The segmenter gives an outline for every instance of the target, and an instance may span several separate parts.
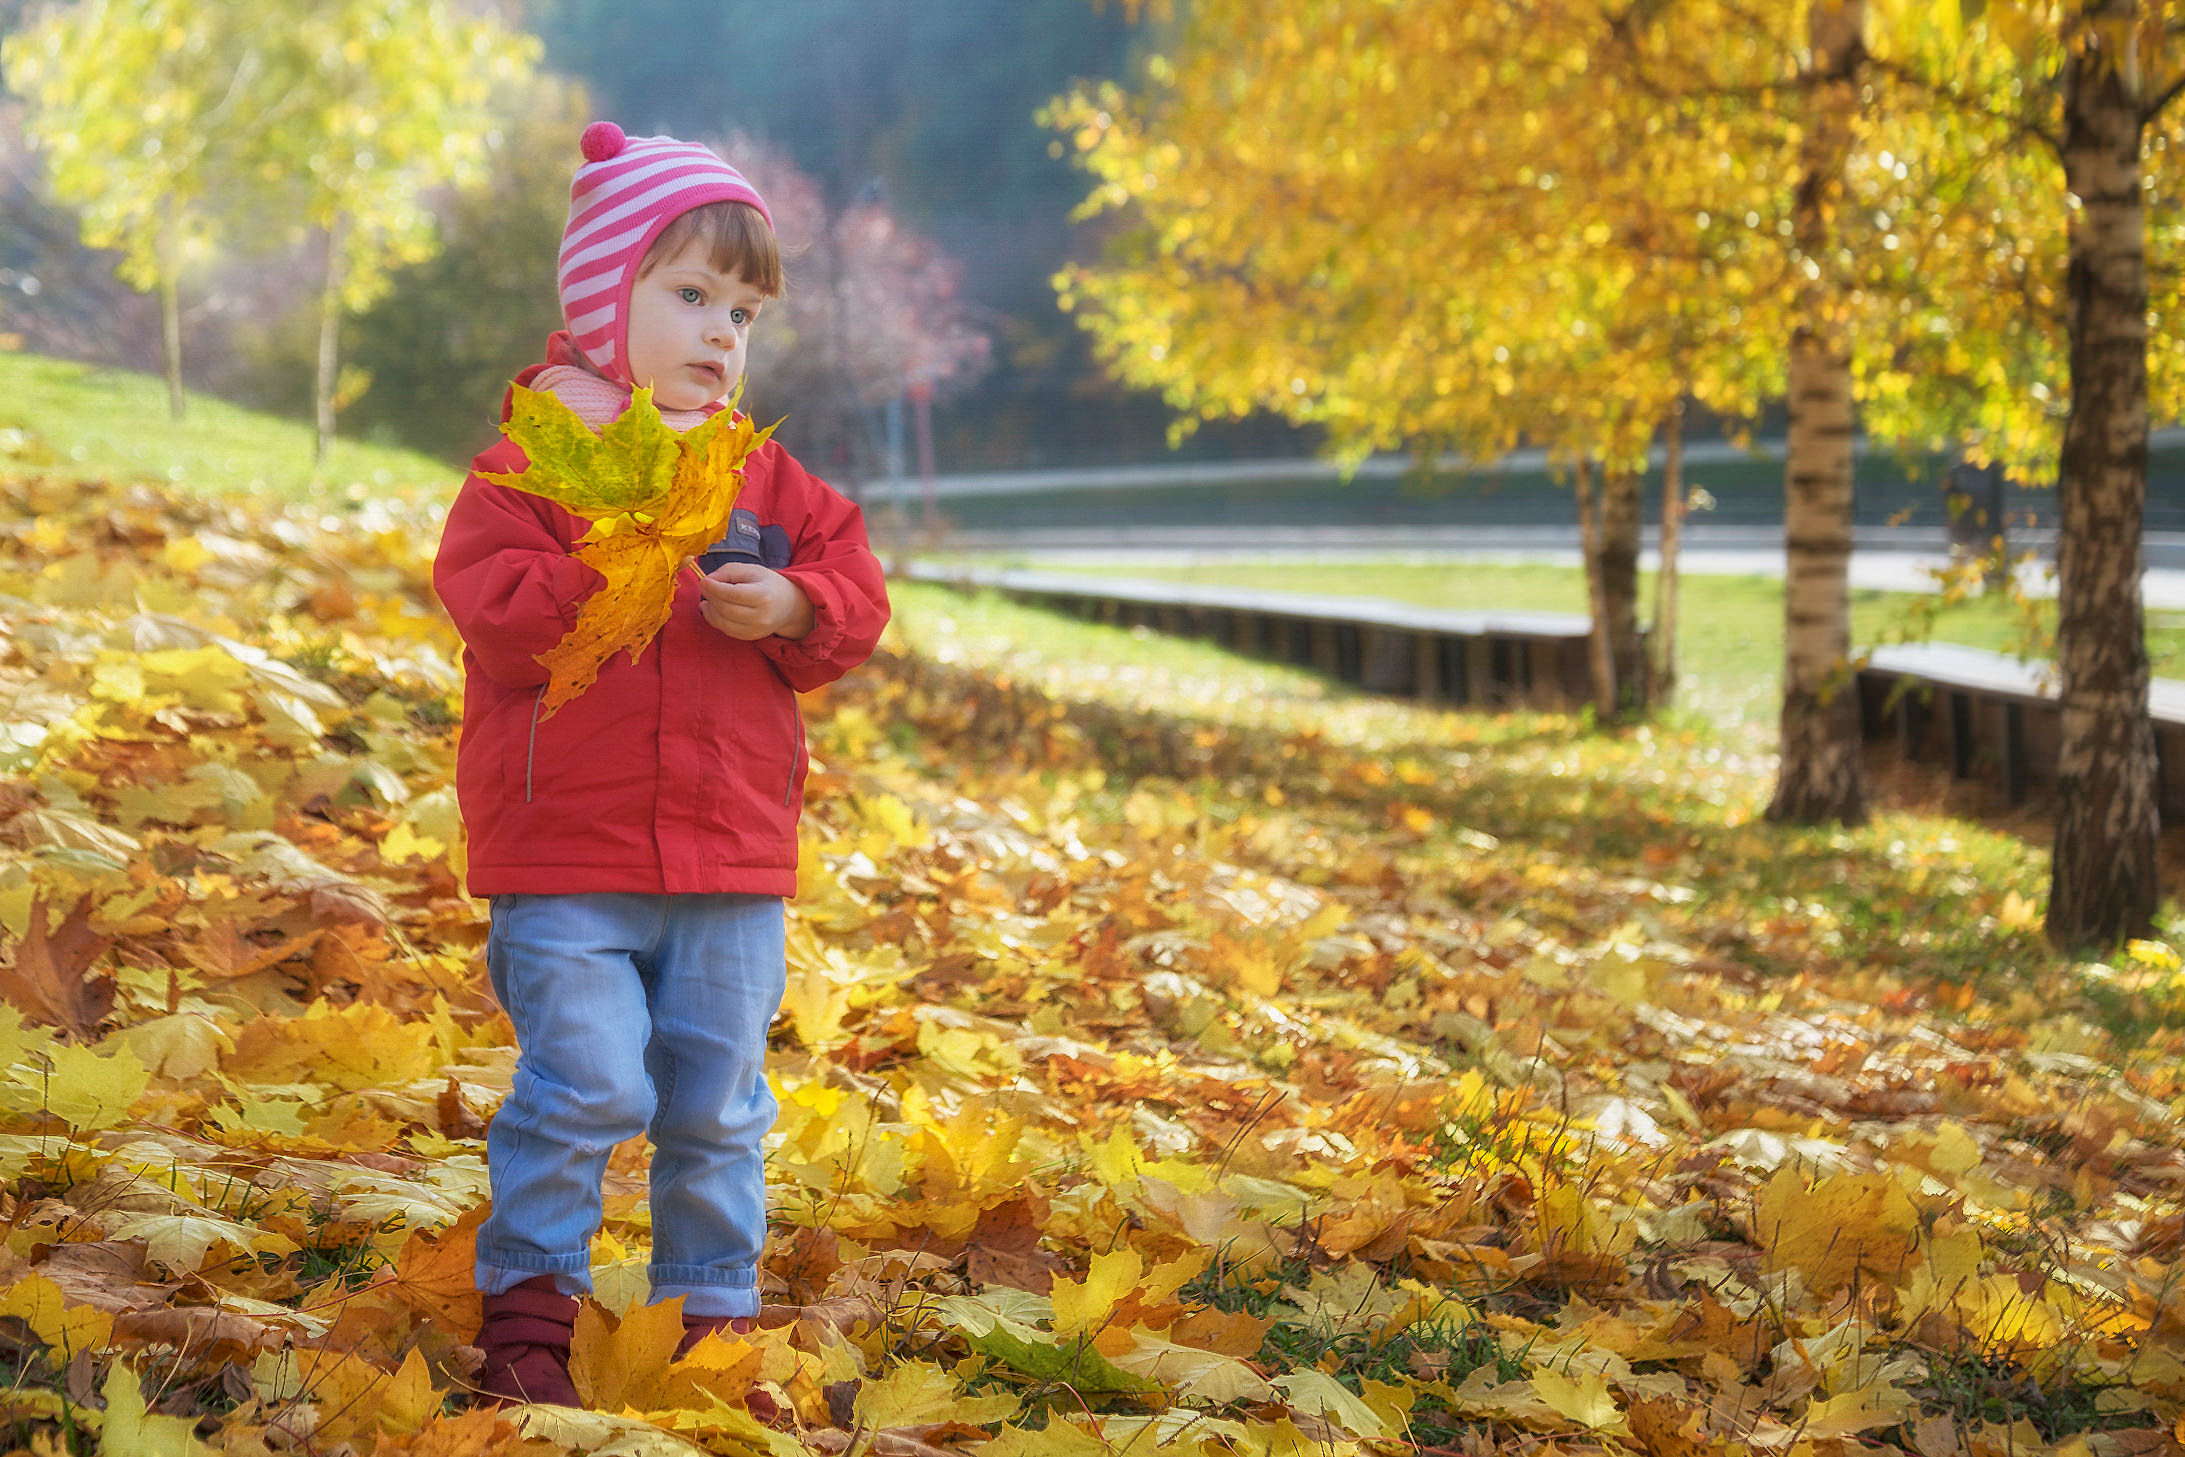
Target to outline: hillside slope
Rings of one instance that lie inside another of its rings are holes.
[[[408,451],[339,438],[323,472],[312,469],[313,431],[308,424],[261,414],[200,393],[188,396],[186,420],[170,422],[164,382],[155,376],[14,352],[0,352],[0,469],[33,469],[50,476],[127,481],[152,480],[202,493],[249,493],[287,500],[351,501],[412,491],[451,494],[461,475],[446,464]]]

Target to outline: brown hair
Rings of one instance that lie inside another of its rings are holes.
[[[708,263],[718,272],[738,276],[767,298],[779,297],[783,290],[783,272],[780,246],[765,216],[748,203],[720,199],[676,215],[649,246],[636,275],[642,279],[662,261],[677,256],[696,239],[706,246]]]

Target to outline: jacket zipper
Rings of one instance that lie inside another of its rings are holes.
[[[782,803],[785,807],[791,804],[795,794],[798,776],[803,766],[806,750],[805,738],[800,716],[798,726],[798,745],[792,760],[791,772]]]
[[[524,799],[527,804],[533,801],[533,771],[535,760],[536,735],[543,698],[548,685],[542,683],[535,698],[528,739]]]

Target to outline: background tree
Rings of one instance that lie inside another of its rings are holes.
[[[2111,943],[2149,927],[2158,898],[2156,763],[2148,700],[2149,673],[2139,588],[2149,412],[2146,185],[2149,130],[2185,87],[2179,8],[2159,0],[2097,0],[2081,5],[2018,3],[1998,6],[2003,15],[2036,19],[2061,52],[2059,150],[2069,199],[2065,296],[2069,345],[2070,407],[2061,450],[2058,653],[2062,700],[2057,823],[2047,930],[2061,944]]]
[[[1851,308],[1837,259],[1843,178],[1860,120],[1860,73],[1866,57],[1866,0],[1808,0],[1800,147],[1791,221],[1795,260],[1787,381],[1785,665],[1778,782],[1767,813],[1772,818],[1804,823],[1864,821],[1865,810],[1857,697],[1852,681],[1848,578],[1852,542],[1854,394]]]
[[[486,137],[485,177],[469,186],[425,194],[442,246],[430,258],[389,270],[384,296],[348,322],[343,353],[368,384],[342,415],[348,432],[398,439],[451,460],[465,460],[494,439],[501,396],[514,373],[542,359],[545,339],[563,325],[553,282],[579,136],[595,113],[581,85],[543,74],[496,90],[492,107],[500,119]],[[269,338],[255,387],[293,409],[311,408],[307,385],[316,348],[314,320],[298,319]]]
[[[1046,113],[1099,181],[1085,213],[1123,212],[1138,222],[1099,264],[1068,269],[1057,282],[1119,379],[1156,390],[1188,419],[1240,418],[1258,408],[1322,428],[1338,452],[1455,447],[1489,460],[1527,438],[1566,462],[1599,460],[1579,498],[1597,604],[1596,703],[1605,715],[1638,710],[1648,696],[1636,607],[1639,489],[1649,439],[1687,393],[1733,411],[1753,408],[1768,368],[1748,324],[1720,308],[1721,289],[1739,278],[1693,230],[1693,188],[1661,177],[1650,149],[1664,118],[1648,91],[1604,81],[1597,61],[1613,36],[1606,10],[1577,4],[1195,6],[1136,96],[1113,85],[1081,88]]]
[[[156,291],[160,306],[163,366],[173,418],[184,416],[180,295],[181,272],[224,225],[216,196],[243,140],[261,128],[268,97],[261,54],[249,37],[256,28],[251,6],[190,0],[86,0],[50,12],[0,45],[7,85],[31,103],[25,129],[46,159],[55,197],[80,213],[83,241],[92,247],[119,249],[121,278],[138,291]]]
[[[2061,518],[2056,656],[2062,704],[2056,825],[2047,931],[2060,945],[2110,944],[2148,928],[2157,905],[2157,789],[2140,587],[2149,417],[2185,414],[2185,336],[2149,325],[2185,307],[2185,211],[2173,159],[2185,136],[2174,100],[2185,86],[2184,9],[2165,0],[2011,0],[1931,9],[1888,0],[1882,8],[1887,68],[1898,83],[1923,92],[1928,114],[1977,139],[1961,149],[1991,189],[2007,189],[2017,206],[1989,210],[1967,255],[1986,262],[1986,288],[1957,288],[1953,323],[1936,330],[1938,366],[1896,390],[1901,399],[1943,394],[1942,416],[1973,419],[1977,458],[1999,457],[2026,474],[2055,459]],[[2059,205],[2028,209],[2024,199],[2046,195]]]
[[[272,189],[295,192],[297,213],[318,236],[322,262],[314,397],[318,458],[322,461],[333,440],[339,382],[339,339],[342,316],[366,307],[386,291],[390,269],[430,257],[436,246],[434,220],[424,201],[431,189],[473,182],[486,161],[494,119],[489,103],[495,87],[522,81],[540,52],[535,38],[511,32],[491,18],[465,16],[443,0],[314,0],[284,11],[275,65],[285,101],[260,134],[256,160],[260,178]]]
[[[780,149],[739,133],[714,142],[717,149],[750,178],[767,199],[786,252],[784,297],[768,307],[758,332],[749,408],[767,418],[784,414],[783,441],[851,495],[890,465],[878,408],[920,389],[932,400],[976,381],[991,359],[991,338],[961,294],[961,264],[897,216],[879,187],[871,187],[841,203]]]
[[[1029,468],[1160,458],[1169,415],[1158,399],[1119,388],[1093,362],[1087,338],[1056,311],[1049,276],[1090,242],[1068,217],[1084,188],[1052,134],[1028,123],[1035,108],[1078,78],[1121,75],[1146,37],[1115,4],[1044,0],[646,0],[644,25],[632,25],[628,0],[527,0],[525,16],[545,42],[547,64],[587,84],[601,111],[631,131],[710,137],[744,134],[781,155],[817,184],[831,215],[842,215],[876,188],[894,219],[963,264],[957,296],[993,341],[986,369],[939,392],[933,412],[937,451],[948,469]],[[1310,448],[1292,428],[1264,416],[1208,427],[1186,448],[1193,454],[1296,455]]]

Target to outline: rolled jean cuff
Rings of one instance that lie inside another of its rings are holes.
[[[553,1275],[557,1289],[563,1294],[582,1295],[590,1293],[592,1286],[589,1253],[555,1256],[529,1254],[494,1256],[481,1251],[474,1266],[474,1285],[481,1293],[489,1295],[504,1293],[525,1280],[542,1274]]]
[[[678,1297],[683,1299],[682,1313],[689,1317],[755,1317],[760,1313],[761,1303],[757,1287],[703,1284],[654,1286],[649,1297],[649,1303],[657,1304]]]
[[[759,1284],[759,1270],[756,1265],[740,1267],[654,1263],[648,1266],[648,1279],[654,1288],[693,1286],[743,1288],[755,1291]]]
[[[647,1272],[651,1288],[650,1301],[657,1303],[680,1296],[684,1299],[683,1311],[688,1316],[722,1317],[756,1316],[760,1309],[758,1268],[685,1265],[652,1265]]]

